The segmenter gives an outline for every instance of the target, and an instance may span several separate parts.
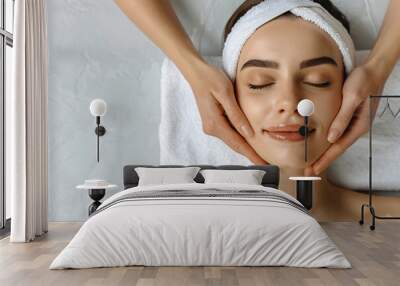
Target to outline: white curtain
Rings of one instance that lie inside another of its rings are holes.
[[[6,144],[7,155],[6,160],[7,168],[6,179],[11,190],[11,231],[10,242],[27,242],[32,240],[46,232],[48,228],[47,214],[48,210],[47,201],[48,184],[47,175],[47,78],[48,61],[47,44],[47,21],[45,0],[16,0],[15,4],[14,35],[14,46],[13,50],[14,56],[13,89],[10,98],[6,98],[9,102],[6,112]]]

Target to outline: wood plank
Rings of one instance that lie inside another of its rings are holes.
[[[97,285],[174,286],[188,285],[199,286],[214,286],[218,285],[237,286],[296,285],[314,286],[325,285],[359,285],[363,286],[398,285],[400,269],[400,222],[394,221],[379,221],[376,231],[372,232],[365,226],[360,226],[355,222],[346,222],[322,223],[323,228],[343,252],[352,264],[353,269],[315,269],[280,267],[145,267],[141,266],[129,267],[87,269],[81,270],[62,270],[52,271],[48,269],[51,262],[66,245],[77,231],[81,225],[80,223],[50,223],[50,232],[34,242],[26,244],[10,244],[8,238],[0,241],[0,285],[5,286],[30,285],[52,285],[63,286],[82,285],[86,286]]]

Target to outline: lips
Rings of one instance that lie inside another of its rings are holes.
[[[295,142],[304,141],[304,137],[298,133],[299,130],[302,125],[297,124],[285,125],[281,125],[283,124],[276,126],[267,128],[263,130],[263,134],[266,134],[272,138],[276,140],[283,141]],[[311,129],[309,133],[309,135],[310,135],[314,134],[315,128],[309,128]]]

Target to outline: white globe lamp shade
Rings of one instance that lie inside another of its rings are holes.
[[[305,99],[299,102],[297,109],[300,115],[304,117],[309,116],[311,116],[314,112],[314,104],[311,100]]]
[[[107,110],[107,105],[105,101],[101,99],[94,99],[90,104],[90,111],[92,115],[96,117],[99,116],[104,116]]]

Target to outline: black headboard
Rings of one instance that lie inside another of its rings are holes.
[[[187,165],[190,166],[196,166],[202,169],[209,169],[232,170],[239,170],[254,169],[267,171],[263,178],[262,183],[263,186],[270,187],[278,189],[279,183],[279,167],[272,165],[252,165],[248,166],[232,165],[223,165],[219,166],[205,165]],[[126,165],[123,170],[123,179],[124,189],[135,187],[138,185],[139,177],[134,169],[137,167],[169,168],[174,167],[188,167],[181,165]],[[198,183],[204,183],[204,179],[200,173],[193,179]]]

